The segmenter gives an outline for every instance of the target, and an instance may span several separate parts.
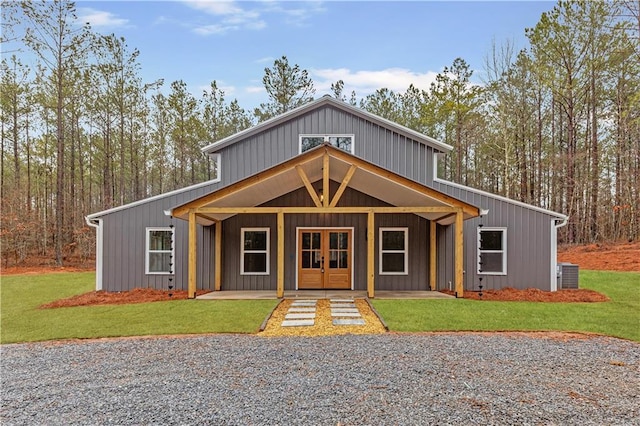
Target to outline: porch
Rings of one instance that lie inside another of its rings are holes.
[[[368,297],[367,291],[335,290],[293,290],[284,292],[284,299],[321,299],[344,298],[363,299]],[[244,300],[267,299],[280,299],[275,291],[226,291],[214,291],[195,297],[199,300]],[[379,290],[375,292],[375,299],[451,299],[455,297],[450,295],[436,291],[387,291]]]

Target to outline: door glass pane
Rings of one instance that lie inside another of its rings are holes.
[[[346,232],[342,232],[340,233],[339,234],[339,249],[348,249],[348,235],[350,235]]]
[[[315,233],[312,233],[312,248],[315,249],[320,249],[321,247],[321,233],[317,232],[313,232]]]
[[[330,258],[329,267],[334,269],[337,268],[338,268],[338,253],[336,250],[332,250],[331,252],[330,250]]]
[[[405,241],[404,243],[405,231],[382,231],[382,250],[405,250]]]
[[[312,265],[311,267],[315,269],[319,269],[321,266],[321,252],[317,250],[315,250],[311,253],[313,253],[312,260]]]
[[[302,234],[302,249],[310,249],[311,247],[311,234],[306,232],[305,232],[303,233]]]
[[[302,254],[302,268],[309,269],[311,266],[311,252],[309,251],[303,251]]]
[[[404,259],[405,253],[383,253],[382,258],[382,270],[385,272],[404,272]]]
[[[340,251],[339,254],[339,268],[343,269],[347,269],[348,267],[347,263],[348,261],[348,252],[346,251]]]
[[[333,232],[332,232],[329,234],[330,238],[330,249],[337,249],[338,247],[338,235],[340,234]]]

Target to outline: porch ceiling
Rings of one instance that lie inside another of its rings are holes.
[[[223,208],[255,207],[305,186],[297,168],[302,170],[317,191],[322,187],[324,155],[328,154],[329,164],[329,179],[339,183],[343,182],[350,168],[355,164],[356,170],[349,182],[348,187],[369,195],[393,206],[402,207],[463,207],[465,219],[477,216],[477,208],[427,187],[380,168],[330,146],[316,148],[277,166],[183,205],[172,209],[172,215],[187,220],[189,209],[210,207]],[[444,225],[455,223],[455,214],[439,213],[415,213],[420,216]],[[207,213],[203,215],[198,214],[197,221],[205,226],[228,218],[238,213]]]

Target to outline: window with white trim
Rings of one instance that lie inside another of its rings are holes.
[[[507,241],[506,228],[496,228],[478,227],[478,238],[477,244],[478,250],[478,266],[477,270],[478,274],[491,275],[506,275],[507,270],[506,245]]]
[[[146,228],[146,274],[173,274],[174,244],[174,228],[170,227],[159,227],[157,228]]]
[[[299,152],[302,153],[311,149],[324,143],[328,143],[342,150],[354,154],[354,135],[350,134],[335,134],[319,135],[313,134],[315,135],[300,135]]]
[[[269,275],[269,236],[270,232],[269,228],[241,228],[241,275]]]
[[[379,230],[379,271],[380,275],[404,275],[408,274],[408,228],[381,228]]]
[[[221,179],[221,154],[217,153],[215,154],[211,154],[210,157],[212,164],[211,163],[211,168],[213,179],[213,180],[220,181]]]

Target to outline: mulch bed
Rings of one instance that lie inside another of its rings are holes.
[[[640,272],[640,241],[635,242],[611,243],[602,243],[583,245],[578,245],[559,247],[558,254],[558,261],[573,263],[579,265],[580,269],[593,270],[626,271],[631,271]]]
[[[187,291],[180,290],[170,292],[163,290],[135,288],[134,290],[122,292],[115,292],[95,291],[74,296],[65,299],[61,299],[47,304],[41,305],[40,309],[95,305],[105,305],[126,304],[187,299],[188,297]],[[199,295],[209,292],[208,291],[200,290],[195,293]]]
[[[498,290],[486,290],[482,292],[482,297],[480,297],[480,292],[472,291],[464,291],[464,298],[476,300],[507,301],[548,302],[604,302],[610,300],[607,296],[595,291],[586,289],[565,289],[552,292],[545,291],[533,288],[521,289],[517,289],[508,287]],[[446,290],[443,293],[454,295],[454,292]]]

